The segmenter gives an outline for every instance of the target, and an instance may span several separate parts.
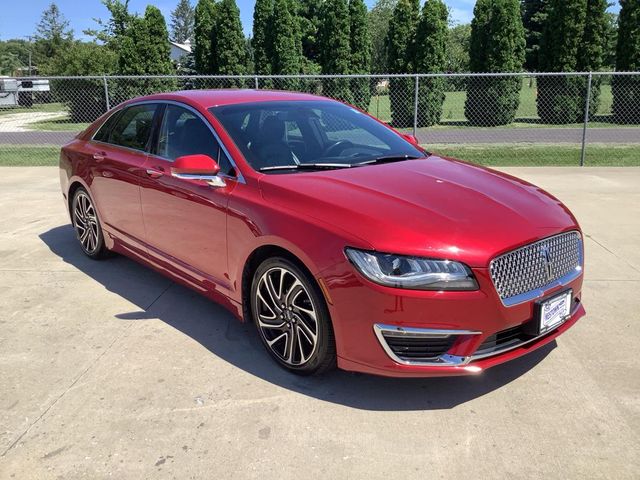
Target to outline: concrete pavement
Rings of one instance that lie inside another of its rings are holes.
[[[516,168],[504,169],[544,187],[568,204],[582,224],[586,235],[586,276],[583,299],[588,315],[550,347],[476,377],[444,379],[392,379],[338,372],[319,378],[299,378],[285,373],[269,360],[251,327],[236,322],[224,309],[121,256],[100,263],[87,260],[77,247],[59,191],[56,167],[0,168],[0,468],[0,479],[72,479],[319,478],[518,478],[633,479],[640,470],[640,294],[640,168]]]

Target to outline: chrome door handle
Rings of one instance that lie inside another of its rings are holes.
[[[149,177],[154,178],[160,178],[163,174],[163,172],[151,169],[146,169],[146,173]]]

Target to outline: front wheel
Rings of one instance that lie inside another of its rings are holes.
[[[251,313],[263,343],[270,354],[284,368],[297,374],[306,375],[318,374],[333,368],[336,362],[335,342],[330,318],[324,299],[312,277],[287,259],[276,257],[264,261],[255,272],[252,283],[251,296]]]

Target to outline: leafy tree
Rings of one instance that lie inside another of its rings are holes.
[[[389,74],[414,73],[414,46],[419,10],[419,0],[399,0],[394,10],[389,26],[387,40],[388,62]],[[390,97],[392,124],[399,128],[412,126],[413,122],[414,92],[414,78],[390,78]]]
[[[539,60],[540,70],[546,72],[572,72],[578,69],[578,51],[582,46],[587,8],[587,0],[549,0],[548,9],[548,15],[544,25],[543,34],[540,45]],[[562,76],[540,77],[538,83],[537,110],[542,122],[551,124],[573,123],[584,114],[584,104],[583,97],[584,79],[579,77]]]
[[[577,57],[577,71],[590,72],[596,72],[601,70],[603,65],[608,32],[609,20],[606,10],[608,5],[608,0],[587,0],[587,6],[585,24],[582,40]],[[589,105],[589,115],[594,115],[597,111],[600,103],[601,77],[596,76],[592,78],[591,94]],[[582,78],[584,84],[580,94],[581,101],[579,114],[576,118],[577,123],[584,119],[584,111],[586,107],[585,102],[587,94],[587,88],[586,81]]]
[[[367,74],[370,72],[371,60],[371,39],[369,33],[367,19],[367,8],[363,0],[349,0],[350,38],[350,42],[351,62],[350,73],[359,74]],[[371,97],[371,91],[370,80],[367,78],[356,78],[351,80],[352,103],[363,110],[368,111]]]
[[[117,54],[112,49],[92,42],[88,43],[75,41],[57,55],[49,66],[51,75],[70,76],[107,75],[117,73]],[[71,121],[76,122],[91,122],[107,111],[107,106],[103,81],[99,80],[76,79],[71,86],[67,80],[52,80],[52,88],[59,100],[65,103],[69,109]]]
[[[23,39],[11,39],[6,41],[0,41],[0,61],[3,65],[0,69],[0,74],[9,75],[13,75],[17,69],[27,67],[29,63],[29,57],[33,50],[32,44]]]
[[[443,73],[446,66],[446,49],[448,29],[448,9],[442,0],[426,0],[417,28],[416,39],[416,56],[415,60],[416,72],[421,73]],[[418,127],[430,126],[439,122],[445,97],[445,78],[421,78],[419,85],[418,112]]]
[[[492,72],[496,73],[521,71],[525,58],[525,38],[518,0],[478,0],[474,9],[474,18],[471,25],[470,54],[470,67],[472,72]],[[474,77],[469,80],[465,105],[465,116],[472,125],[494,126],[507,124],[513,121],[519,105],[520,97],[521,79],[517,77]]]
[[[217,5],[214,41],[212,45],[212,56],[211,63],[214,65],[215,73],[225,75],[240,75],[248,73],[247,68],[247,54],[244,35],[240,18],[240,13],[235,0],[223,0]],[[234,82],[230,85],[239,85],[239,83]]]
[[[191,42],[194,37],[194,31],[195,11],[190,2],[190,0],[180,0],[177,6],[171,13],[171,33],[172,40],[178,43],[182,43]]]
[[[299,21],[303,56],[308,61],[319,65],[319,57],[320,55],[318,41],[318,34],[320,27],[322,6],[323,0],[301,0],[292,2],[298,5],[297,12],[297,17]]]
[[[616,70],[621,72],[632,71],[640,71],[640,0],[620,0],[621,6],[618,22],[618,38],[616,52]],[[613,80],[613,113],[616,120],[621,123],[640,123],[640,74],[631,76],[616,76]]]
[[[215,69],[214,60],[212,52],[212,44],[214,33],[214,26],[216,22],[216,5],[214,0],[198,0],[195,10],[194,23],[194,44],[193,53],[195,70],[200,74],[209,74],[214,73]]]
[[[0,55],[0,75],[14,76],[16,72],[22,65],[17,55],[13,53],[7,52],[2,52]]]
[[[272,59],[272,69],[274,74],[291,75],[295,75],[300,73],[302,66],[302,49],[300,36],[296,18],[293,13],[295,6],[288,0],[275,0],[273,15],[270,23],[273,30]],[[293,90],[299,88],[299,83],[297,79],[282,79],[278,81],[277,86],[282,89]]]
[[[253,19],[253,36],[251,40],[251,45],[253,49],[253,58],[256,74],[267,75],[272,73],[271,61],[272,51],[272,42],[273,38],[271,34],[274,27],[271,22],[274,10],[274,0],[257,0],[255,4]]]
[[[446,50],[446,64],[445,71],[451,73],[468,73],[470,68],[469,64],[470,60],[469,55],[471,28],[471,24],[463,24],[453,26],[448,29]],[[458,91],[462,91],[466,90],[467,80],[468,77],[452,77],[446,79],[446,90]]]
[[[387,40],[390,22],[398,0],[377,0],[373,8],[369,11],[368,18],[369,30],[371,37],[372,48],[371,63],[371,72],[381,74],[388,73],[388,63]]]
[[[128,28],[131,21],[135,16],[129,12],[128,5],[130,0],[102,0],[103,5],[106,7],[110,14],[110,18],[106,22],[99,18],[94,20],[98,25],[99,29],[87,29],[84,33],[88,35],[93,36],[96,40],[105,44],[116,52],[119,48],[118,41],[123,38]]]
[[[73,40],[73,32],[69,27],[69,23],[59,9],[56,3],[52,2],[46,10],[42,14],[40,21],[37,26],[35,36],[34,34],[36,59],[37,63],[42,64],[50,61],[59,53],[64,49],[68,47]]]
[[[605,35],[604,53],[603,64],[603,68],[608,71],[612,71],[615,69],[616,61],[616,50],[618,34],[617,24],[618,22],[618,15],[611,12],[606,12],[607,20],[607,25]]]
[[[323,6],[319,37],[320,41],[320,62],[323,74],[349,74],[351,63],[350,24],[348,0],[326,0]],[[323,83],[323,94],[349,103],[353,102],[348,79],[341,78],[337,79],[325,79]]]
[[[539,71],[539,62],[538,57],[543,28],[547,16],[546,7],[549,0],[521,0],[521,10],[523,25],[525,30],[526,46],[525,69],[532,72]]]

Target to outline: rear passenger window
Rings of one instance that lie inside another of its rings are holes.
[[[145,150],[152,130],[153,119],[157,106],[154,104],[146,104],[129,107],[123,111],[110,133],[108,143],[138,150]]]
[[[93,138],[94,140],[104,142],[109,142],[109,137],[111,130],[118,119],[121,112],[116,112],[109,117],[103,124],[96,133]]]

